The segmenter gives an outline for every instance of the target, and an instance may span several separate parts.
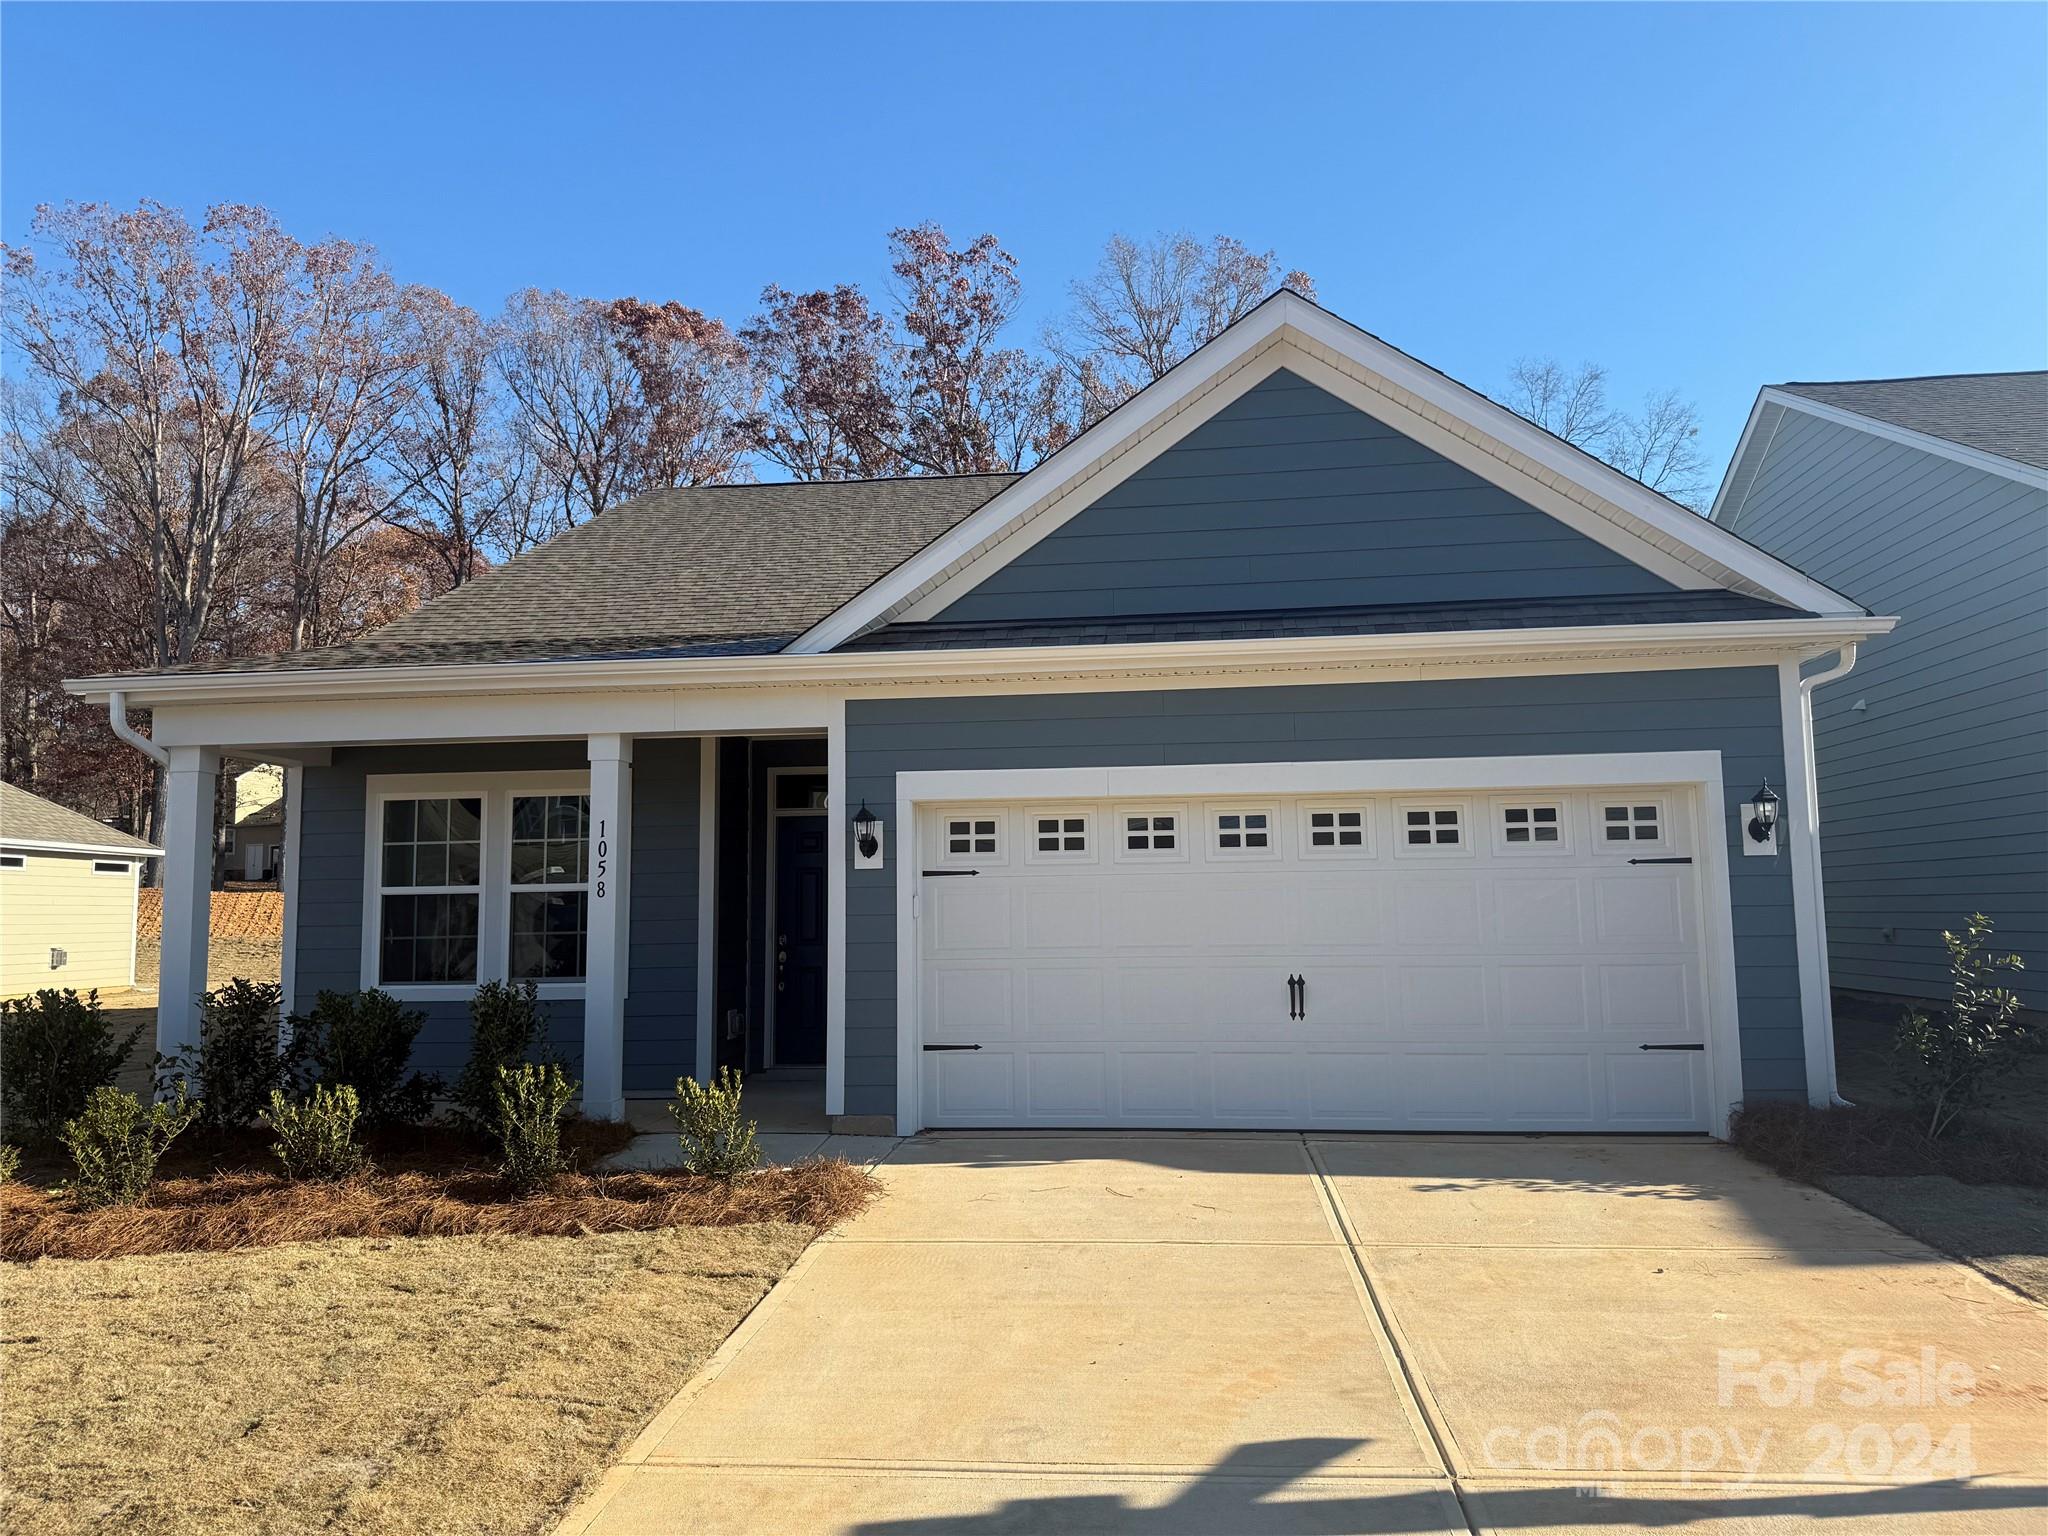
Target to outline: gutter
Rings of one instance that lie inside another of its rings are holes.
[[[116,688],[107,695],[110,728],[117,737],[162,767],[169,765],[169,752],[150,739],[135,731],[126,720],[127,705],[125,689]]]
[[[1819,850],[1820,816],[1818,798],[1816,745],[1812,714],[1812,695],[1817,686],[1846,677],[1857,664],[1859,645],[1854,641],[1842,645],[1835,665],[1799,680],[1800,707],[1807,834],[1814,852],[1815,874],[1813,899],[1821,908],[1814,931],[1825,936],[1825,901]],[[1839,1092],[1828,947],[1823,940],[1818,955],[1822,996],[1827,1026],[1823,1034],[1829,1099],[1834,1107],[1854,1107]]]
[[[1380,664],[1476,663],[1669,652],[1796,651],[1810,659],[1893,629],[1896,618],[1858,615],[1822,618],[1339,636],[883,652],[779,653],[753,657],[635,658],[340,668],[293,671],[100,676],[65,681],[66,691],[89,700],[107,699],[120,737],[153,757],[163,749],[125,729],[118,709],[129,690],[150,706],[257,702],[306,697],[371,697],[582,692],[598,689],[841,687],[1195,673]]]

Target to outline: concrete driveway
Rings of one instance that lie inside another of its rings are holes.
[[[1794,1531],[1816,1520],[1896,1536],[2048,1530],[2048,1321],[2039,1309],[1831,1197],[1777,1179],[1721,1145],[1693,1141],[1169,1135],[920,1137],[878,1166],[887,1195],[858,1220],[815,1245],[562,1527],[566,1536],[980,1535],[1002,1532],[1118,1533],[1122,1536],[1328,1536],[1381,1532]]]

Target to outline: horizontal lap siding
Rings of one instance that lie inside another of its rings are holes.
[[[626,1024],[627,1091],[665,1090],[694,1060],[698,779],[698,745],[692,740],[640,742],[635,754],[635,846],[645,848],[632,865],[632,977]],[[303,1011],[321,990],[356,991],[362,987],[361,965],[366,779],[369,775],[586,770],[587,758],[581,742],[341,749],[330,766],[305,768],[297,884],[297,998]],[[467,1060],[470,1035],[469,1005],[461,1000],[410,1003],[428,1016],[415,1045],[415,1066],[451,1078]],[[579,999],[545,1001],[550,1047],[572,1073],[581,1074],[583,1006]]]
[[[1759,1097],[1804,1095],[1804,1057],[1788,858],[1750,859],[1739,854],[1737,808],[1759,781],[1785,782],[1776,672],[1755,668],[1522,678],[1033,696],[851,700],[848,705],[848,803],[894,806],[898,772],[1701,750],[1722,752],[1746,1092]],[[858,1115],[894,1113],[896,1056],[895,827],[891,827],[890,869],[848,873],[847,1111]]]
[[[2017,949],[2028,963],[2017,990],[2034,1007],[2048,1007],[2048,580],[2048,492],[1850,427],[1787,411],[1730,522],[1735,531],[1901,624],[1893,634],[1865,644],[1853,674],[1815,693],[1815,721],[1832,978],[1839,986],[1923,996],[1945,996],[1948,981],[1940,933],[1979,909],[1994,917],[1999,949]]]
[[[1058,530],[1018,556],[939,616],[944,621],[1015,620],[1663,592],[1669,585],[1551,517],[1285,370],[1259,384]]]
[[[133,981],[138,860],[9,848],[25,860],[22,868],[0,869],[0,997],[17,996],[45,988],[84,990],[126,988]],[[98,862],[121,864],[121,873],[100,873],[93,867]],[[52,967],[52,951],[63,951],[63,964]]]

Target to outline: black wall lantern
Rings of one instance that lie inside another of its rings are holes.
[[[852,822],[856,848],[861,858],[870,860],[874,858],[880,847],[878,832],[880,822],[863,801]]]
[[[1752,805],[1753,814],[1748,826],[1748,832],[1751,839],[1761,844],[1772,841],[1778,821],[1780,797],[1770,788],[1767,778],[1753,798]]]

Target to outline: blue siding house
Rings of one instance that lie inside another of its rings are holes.
[[[1941,932],[1980,910],[1995,919],[1998,948],[2020,952],[2027,967],[2016,988],[2033,1009],[2048,1008],[2048,372],[1782,385],[1762,391],[1711,514],[1718,524],[1902,621],[1897,631],[1865,644],[1853,676],[1826,692],[1814,712],[1832,982],[1838,987],[1905,997],[1946,997],[1949,984]]]
[[[160,1041],[185,1042],[206,968],[205,865],[221,754],[288,763],[297,846],[286,855],[286,988],[301,1008],[320,991],[381,988],[425,1011],[421,1065],[453,1073],[469,1052],[467,1002],[483,980],[533,980],[594,1116],[723,1066],[779,1076],[847,1131],[999,1126],[1722,1132],[1745,1100],[1828,1100],[1834,1079],[1807,721],[1817,681],[1893,622],[1285,290],[1029,473],[662,491],[621,505],[353,645],[219,667],[74,681],[113,712],[148,706],[170,781]]]

